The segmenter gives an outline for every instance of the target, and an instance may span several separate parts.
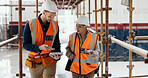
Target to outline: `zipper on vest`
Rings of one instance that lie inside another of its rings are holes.
[[[81,76],[81,59],[80,61],[81,57],[81,49],[79,47],[79,69],[80,73],[79,73]]]

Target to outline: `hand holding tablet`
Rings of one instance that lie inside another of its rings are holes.
[[[63,55],[63,52],[50,52],[50,54],[52,54]]]
[[[55,50],[56,49],[48,46],[49,45],[44,44],[38,47],[40,48],[38,49],[47,51],[51,50]]]
[[[63,54],[63,52],[52,52],[48,55],[51,56],[53,59],[58,60]]]

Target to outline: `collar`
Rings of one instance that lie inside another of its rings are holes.
[[[44,25],[40,17],[41,17],[42,13],[38,16],[39,21],[42,27],[43,26],[49,25],[50,22],[47,22],[46,25]]]
[[[88,29],[86,35],[84,38],[84,40],[87,36],[89,32]],[[78,37],[82,39],[82,37],[79,33],[78,36]]]

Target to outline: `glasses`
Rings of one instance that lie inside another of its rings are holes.
[[[84,28],[85,25],[76,25],[77,28]]]
[[[50,12],[45,10],[45,11],[50,19],[50,17],[55,17],[56,15],[56,13],[54,12]]]
[[[48,14],[48,17],[55,17],[57,15],[55,14]]]

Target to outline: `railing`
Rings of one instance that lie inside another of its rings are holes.
[[[136,36],[135,39],[148,39],[148,36]]]
[[[0,47],[1,47],[13,41],[18,39],[18,36],[16,36],[12,38],[4,41],[0,42]]]
[[[144,56],[144,62],[147,63],[148,63],[148,51],[135,46],[122,41],[115,38],[111,36],[107,37],[112,40],[110,41],[112,41],[127,49],[131,51],[136,53],[137,54],[142,56],[143,58]],[[148,39],[148,36],[136,36],[135,39]],[[131,76],[134,77],[148,77],[148,75],[143,75],[141,76]],[[88,29],[88,30],[94,33],[96,32],[92,29],[90,28],[89,28]],[[120,78],[130,78],[128,77],[117,77]]]
[[[140,48],[133,45],[131,45],[122,41],[115,38],[111,36],[108,37],[114,42],[125,48],[134,52],[146,58],[148,58],[148,51]],[[136,36],[137,39],[147,39],[148,37],[148,36]],[[87,29],[89,30],[94,33],[96,32],[92,29],[90,28],[89,28]]]
[[[110,35],[110,39],[114,42],[125,48],[130,50],[144,57],[148,57],[148,51],[140,48],[133,45],[131,45],[122,41],[115,38],[111,36]]]

